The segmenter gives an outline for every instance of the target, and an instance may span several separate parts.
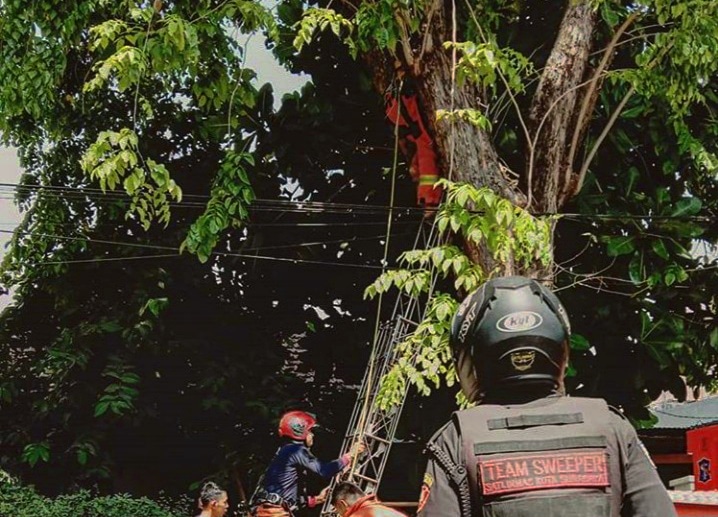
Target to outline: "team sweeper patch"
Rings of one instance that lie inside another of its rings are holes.
[[[554,488],[597,487],[609,487],[608,464],[606,451],[557,451],[539,453],[483,458],[478,460],[479,481],[483,495],[491,496],[517,492]]]

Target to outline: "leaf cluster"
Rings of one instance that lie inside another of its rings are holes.
[[[485,246],[497,265],[494,269],[488,270],[473,262],[461,248],[455,245],[443,244],[429,249],[406,251],[399,259],[407,267],[385,272],[365,289],[364,296],[370,298],[396,288],[413,297],[429,296],[425,317],[407,339],[397,346],[397,361],[382,380],[377,404],[382,411],[402,402],[408,385],[414,385],[423,396],[431,393],[430,385],[439,387],[443,378],[448,387],[456,383],[449,343],[450,323],[458,303],[451,295],[434,290],[437,279],[454,278],[453,288],[456,293],[468,293],[493,276],[505,274],[517,267],[528,269],[538,264],[544,267],[551,263],[552,255],[551,241],[553,222],[552,218],[536,218],[524,210],[499,197],[489,189],[440,180],[447,191],[447,197],[436,215],[435,224],[441,240],[446,240],[453,235],[474,246]]]

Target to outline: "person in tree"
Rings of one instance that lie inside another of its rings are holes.
[[[450,339],[456,369],[462,390],[475,407],[454,413],[452,420],[437,432],[427,445],[428,461],[417,517],[457,516],[534,517],[600,517],[637,516],[666,517],[677,515],[667,492],[634,429],[620,412],[608,406],[605,400],[564,396],[564,378],[569,356],[570,325],[565,309],[554,294],[535,280],[522,277],[507,277],[490,280],[468,296],[459,307],[452,323]]]
[[[443,189],[435,186],[440,176],[437,157],[433,140],[428,130],[428,125],[425,120],[415,88],[411,80],[398,69],[397,73],[401,86],[401,91],[395,92],[388,91],[385,96],[386,110],[386,115],[392,125],[398,126],[399,146],[409,162],[409,170],[413,180],[417,183],[417,204],[427,207],[436,207],[441,201]]]
[[[197,517],[224,517],[228,509],[228,496],[226,491],[222,490],[219,486],[212,482],[207,482],[202,487],[198,501],[198,506],[201,512]]]
[[[404,514],[381,503],[374,494],[367,495],[360,487],[353,483],[349,482],[342,482],[337,484],[332,492],[331,500],[335,511],[339,517],[406,517]]]
[[[364,446],[360,443],[355,444],[348,453],[337,459],[327,462],[321,462],[312,454],[311,449],[314,442],[314,435],[312,430],[317,424],[316,418],[311,414],[301,411],[289,411],[281,417],[278,428],[278,433],[283,442],[267,468],[250,502],[252,513],[255,517],[287,517],[295,515],[297,511],[306,508],[312,508],[325,502],[327,497],[328,487],[315,496],[308,496],[306,490],[306,473],[311,472],[327,480],[331,479],[349,465],[354,458],[363,452]]]

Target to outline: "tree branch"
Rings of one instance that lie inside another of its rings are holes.
[[[588,113],[592,110],[597,98],[594,94],[598,89],[599,79],[613,57],[614,52],[620,38],[631,24],[640,16],[639,12],[635,12],[630,15],[618,29],[612,38],[604,53],[600,63],[594,73],[583,100],[576,122],[567,161],[568,167],[566,167],[564,174],[564,187],[568,186],[573,172],[573,165],[579,142],[580,135],[583,131],[584,125],[588,123]]]
[[[523,131],[531,153],[533,152],[534,145],[531,139],[530,133],[515,97],[512,92],[508,82],[500,67],[496,67],[496,71],[501,80],[504,85],[506,93],[509,97],[512,104],[516,112],[518,119]],[[489,43],[480,25],[474,10],[469,0],[465,0],[467,7],[484,43]],[[528,203],[530,206],[531,198],[531,194],[529,190],[528,195]]]
[[[586,174],[591,162],[595,156],[599,147],[605,139],[621,113],[626,104],[635,92],[635,87],[632,85],[617,107],[614,111],[606,125],[602,131],[583,164],[579,174],[576,188],[576,192],[581,190]]]
[[[530,120],[537,129],[533,142],[535,148],[532,153],[529,148],[530,158],[527,169],[527,189],[531,200],[538,203],[536,209],[545,212],[554,212],[558,209],[560,184],[567,157],[567,145],[577,101],[576,85],[582,81],[587,67],[597,15],[587,0],[578,1],[570,0],[566,9],[553,48],[545,66],[530,108]],[[538,134],[544,125],[544,121],[549,131],[538,138]],[[543,173],[535,179],[533,172],[538,167]]]
[[[595,156],[599,148],[620,115],[623,109],[635,92],[635,85],[631,85],[628,91],[619,104],[607,123],[587,157],[579,173],[577,183],[576,192],[581,190],[586,175],[591,162]],[[673,47],[673,42],[670,42],[669,45],[662,49],[652,62],[647,65],[647,69],[653,68],[669,51]]]

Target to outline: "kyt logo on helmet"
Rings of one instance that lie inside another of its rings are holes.
[[[506,315],[497,322],[496,326],[499,331],[512,333],[513,332],[520,332],[532,330],[540,326],[543,322],[541,315],[531,311],[520,311]]]

